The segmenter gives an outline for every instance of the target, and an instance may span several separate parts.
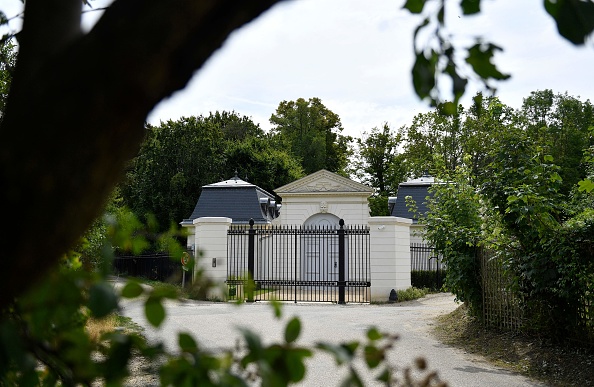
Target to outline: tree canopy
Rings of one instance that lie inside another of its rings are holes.
[[[277,108],[275,113],[271,116],[270,121],[273,126],[272,130],[273,140],[281,147],[286,147],[290,153],[299,159],[306,175],[324,169],[345,175],[352,138],[341,134],[343,128],[339,116],[324,106],[320,99],[315,97],[308,100],[300,98],[295,101],[282,101]]]
[[[285,151],[274,148],[270,138],[250,119],[235,112],[217,112],[207,116],[185,117],[175,121],[171,120],[158,126],[146,125],[146,137],[140,149],[138,156],[133,159],[121,188],[124,204],[140,217],[146,219],[147,215],[155,216],[160,228],[166,230],[172,223],[176,224],[190,215],[201,192],[202,186],[231,178],[237,173],[244,179],[268,191],[286,184],[303,176],[299,162]]]

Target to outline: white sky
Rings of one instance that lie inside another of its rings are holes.
[[[413,62],[412,33],[421,18],[401,9],[404,0],[294,0],[280,3],[255,21],[235,32],[196,74],[187,87],[156,107],[147,119],[156,125],[161,121],[225,110],[249,116],[264,129],[270,128],[269,119],[281,101],[317,97],[330,109],[341,117],[345,134],[359,137],[361,133],[386,122],[394,129],[410,124],[414,115],[428,110],[427,104],[419,101],[413,90],[410,72]],[[460,17],[459,2],[451,0],[447,15],[449,28],[459,42],[469,46],[478,35],[504,48],[504,52],[496,54],[495,61],[501,71],[512,74],[512,79],[498,84],[498,94],[504,103],[517,108],[531,91],[547,89],[594,101],[594,47],[590,41],[586,47],[577,48],[558,36],[553,20],[545,13],[541,0],[483,0],[483,12],[478,16]],[[0,7],[9,17],[18,12],[19,0],[0,0]],[[465,106],[478,88],[470,87],[463,102]],[[102,1],[93,1],[97,8]]]

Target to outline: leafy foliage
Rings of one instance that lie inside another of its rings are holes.
[[[177,121],[169,121],[158,126],[147,125],[146,129],[147,135],[139,154],[134,160],[121,187],[123,202],[142,218],[147,219],[148,214],[153,214],[157,223],[163,227],[178,223],[190,215],[200,194],[202,186],[227,179],[238,173],[254,184],[268,190],[284,185],[302,176],[303,172],[298,162],[283,150],[275,148],[270,138],[250,119],[233,112],[215,112],[206,117],[202,116],[182,118]]]
[[[474,105],[459,121],[459,130],[450,131],[458,138],[459,160],[455,170],[437,150],[425,153],[434,155],[435,172],[444,183],[431,188],[432,196],[429,200],[430,211],[422,221],[427,225],[426,237],[443,256],[448,268],[445,284],[478,315],[481,310],[482,292],[475,252],[478,247],[490,249],[498,258],[503,258],[504,268],[515,279],[511,289],[522,301],[527,319],[526,326],[541,332],[550,332],[557,337],[594,337],[587,306],[591,301],[592,260],[591,239],[585,235],[590,232],[593,198],[587,191],[591,148],[592,109],[589,101],[581,102],[575,98],[545,90],[532,93],[525,101],[522,110],[514,111],[492,98],[477,98]],[[433,115],[431,122],[446,122]]]
[[[387,362],[387,354],[398,338],[369,327],[364,340],[335,344],[319,342],[312,348],[300,346],[298,342],[302,329],[300,320],[295,317],[289,319],[284,329],[284,342],[265,344],[258,335],[247,329],[240,329],[241,343],[237,348],[215,354],[203,349],[191,334],[182,331],[178,336],[179,351],[168,353],[160,343],[150,345],[134,331],[108,331],[95,340],[85,328],[87,320],[91,317],[97,320],[107,318],[119,309],[120,298],[143,299],[147,321],[156,328],[165,320],[166,310],[162,301],[178,297],[176,290],[169,287],[148,287],[130,278],[118,291],[107,279],[107,271],[87,271],[82,268],[78,254],[74,253],[64,259],[63,265],[30,293],[17,300],[0,315],[0,382],[4,385],[90,385],[100,382],[110,385],[120,385],[130,373],[127,366],[133,356],[142,356],[150,360],[160,358],[160,383],[167,385],[247,386],[254,382],[268,386],[285,386],[303,381],[307,370],[305,360],[319,351],[331,354],[339,366],[349,367],[344,385],[362,385],[357,363],[360,358],[368,369],[379,370],[378,379],[385,385],[442,385],[435,372],[426,372],[421,380],[412,379],[409,372],[401,374],[399,369]],[[137,219],[120,217],[125,222],[132,222],[121,229],[117,224],[111,224],[108,231],[111,240],[124,240],[123,234],[136,238]],[[272,303],[276,318],[282,318],[281,304]],[[424,370],[425,361],[418,361],[417,368]]]
[[[493,61],[496,52],[504,50],[493,42],[485,41],[479,36],[475,36],[475,43],[467,47],[460,47],[455,44],[453,36],[448,29],[445,16],[448,3],[444,0],[431,1],[427,0],[407,0],[402,7],[413,14],[423,17],[414,32],[413,41],[415,60],[411,71],[413,84],[416,93],[421,99],[429,101],[432,106],[442,106],[445,114],[455,114],[460,100],[470,80],[474,78],[482,83],[487,92],[494,94],[496,90],[494,83],[509,79],[511,75],[501,72]],[[560,35],[572,43],[578,45],[583,45],[594,30],[594,2],[578,0],[545,0],[544,7],[548,14],[554,19]],[[463,15],[474,15],[481,12],[481,0],[461,0],[459,6]],[[441,85],[443,78],[449,78],[449,82],[452,86],[451,93],[444,97]],[[463,57],[465,64],[459,60]],[[443,102],[449,100],[453,102]]]
[[[402,157],[399,153],[399,148],[402,142],[402,138],[401,133],[394,133],[386,122],[382,128],[374,128],[368,133],[364,132],[361,139],[357,139],[358,153],[358,160],[355,162],[356,166],[357,174],[361,181],[377,189],[377,194],[385,196],[396,191],[399,183],[405,180],[405,171],[402,162]]]
[[[475,250],[481,240],[481,228],[482,224],[480,200],[475,188],[469,184],[469,174],[467,169],[459,167],[454,174],[447,175],[447,179],[444,183],[432,185],[427,204],[429,210],[426,215],[420,214],[419,222],[426,226],[425,238],[430,241],[438,253],[442,256],[447,268],[444,286],[455,294],[457,299],[466,303],[475,314],[481,312],[482,292],[480,280],[478,262],[475,258]]]
[[[350,145],[352,138],[341,134],[343,129],[339,116],[325,107],[319,98],[311,98],[307,100],[300,98],[295,101],[282,101],[270,119],[272,126],[272,139],[280,149],[288,149],[290,154],[299,160],[306,174],[310,174],[322,169],[345,175],[349,156],[351,152]]]

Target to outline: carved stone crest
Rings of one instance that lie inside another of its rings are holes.
[[[326,201],[322,201],[320,204],[320,212],[323,213],[327,213],[328,209],[328,205]]]

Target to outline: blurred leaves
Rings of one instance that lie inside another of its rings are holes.
[[[579,45],[584,44],[587,37],[591,34],[594,29],[594,3],[590,0],[545,0],[544,4],[547,12],[552,16],[556,23],[559,34],[574,44]]]

